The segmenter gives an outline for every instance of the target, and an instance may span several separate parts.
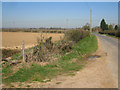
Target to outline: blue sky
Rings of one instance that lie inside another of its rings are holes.
[[[15,28],[22,27],[20,28],[39,27],[67,27],[71,28],[80,27],[84,25],[90,21],[90,7],[92,10],[92,27],[97,26],[99,25],[102,18],[104,18],[108,24],[118,24],[118,3],[116,2],[3,2],[2,5],[2,23],[3,27],[8,28]],[[68,21],[68,26],[67,23],[67,19]]]

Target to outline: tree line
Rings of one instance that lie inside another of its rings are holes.
[[[100,28],[99,33],[102,34],[106,34],[111,36],[120,37],[120,25],[116,25],[114,26],[110,24],[110,25],[107,24],[103,18],[100,23]]]
[[[118,28],[118,24],[117,26],[116,24],[114,28],[113,25],[109,24],[111,25],[106,24],[105,20],[103,19],[102,18],[100,25],[100,29],[101,27],[102,31],[107,30],[118,30],[120,26]]]

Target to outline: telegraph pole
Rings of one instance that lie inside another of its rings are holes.
[[[92,33],[92,9],[90,9],[90,33]]]

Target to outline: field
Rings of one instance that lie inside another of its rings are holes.
[[[17,48],[21,48],[22,41],[24,40],[25,44],[25,48],[28,48],[34,46],[36,43],[37,45],[37,38],[39,38],[41,34],[42,33],[38,33],[24,32],[2,32],[2,48],[7,48],[5,49],[9,48],[13,49]],[[52,37],[52,41],[54,42],[55,41],[60,40],[60,38],[61,38],[65,35],[61,33],[62,34],[56,33],[43,33],[44,38]]]

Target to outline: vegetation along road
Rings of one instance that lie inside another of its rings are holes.
[[[81,88],[117,88],[118,86],[117,81],[118,81],[117,79],[118,75],[117,77],[118,71],[117,73],[118,67],[117,69],[118,65],[117,64],[118,60],[117,55],[118,55],[117,50],[117,43],[118,43],[116,39],[113,39],[109,37],[95,34],[97,36],[98,42],[98,50],[94,53],[93,54],[93,55],[97,55],[100,57],[98,58],[90,58],[86,61],[88,61],[86,67],[85,67],[81,70],[76,73],[75,72],[75,76],[68,76],[70,77],[62,76],[58,77],[55,79],[53,79],[51,83],[46,83],[48,84],[43,87],[49,87],[49,88],[53,87],[57,88],[60,87],[65,88],[69,87],[74,88],[76,87]]]
[[[108,68],[111,72],[116,82],[116,85],[118,85],[118,53],[119,55],[118,50],[118,46],[119,44],[118,39],[114,38],[104,35],[100,35],[96,34],[97,37],[99,38],[103,48],[107,55],[108,64],[107,65]]]

